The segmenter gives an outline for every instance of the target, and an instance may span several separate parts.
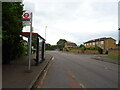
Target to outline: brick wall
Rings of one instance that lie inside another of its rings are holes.
[[[84,53],[84,50],[82,49],[73,49],[69,52],[80,53]]]
[[[108,56],[117,56],[118,57],[119,56],[120,58],[120,47],[119,49],[117,48],[115,49],[110,49],[108,52]]]
[[[75,53],[79,53],[92,54],[99,54],[98,50],[89,50],[77,49],[73,49],[69,51]]]
[[[103,50],[103,54],[106,54],[107,50]]]
[[[98,50],[85,50],[84,53],[89,54],[99,54]]]

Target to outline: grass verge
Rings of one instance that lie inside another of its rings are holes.
[[[120,57],[114,56],[105,56],[105,58],[115,60],[120,60]]]

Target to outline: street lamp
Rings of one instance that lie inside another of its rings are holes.
[[[118,40],[118,46],[120,46],[120,27],[118,30],[119,34],[118,35],[119,42]]]
[[[46,34],[47,26],[45,26],[45,40],[44,47],[45,55],[44,56],[46,56]],[[45,58],[46,57],[44,57],[44,58]]]
[[[118,38],[119,42],[118,40],[118,46],[120,46],[120,0],[118,3]]]
[[[47,26],[45,26],[45,41],[46,39],[46,32]]]

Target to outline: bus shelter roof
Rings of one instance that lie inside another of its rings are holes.
[[[22,35],[26,37],[29,37],[30,33],[31,32],[23,32],[19,34]],[[37,36],[41,38],[41,39],[45,41],[46,40],[37,33],[32,33],[32,36]]]

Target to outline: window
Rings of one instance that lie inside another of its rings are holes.
[[[95,45],[95,42],[93,42],[93,45]]]
[[[95,43],[98,44],[98,42]]]
[[[104,44],[104,41],[101,41],[101,44]]]

